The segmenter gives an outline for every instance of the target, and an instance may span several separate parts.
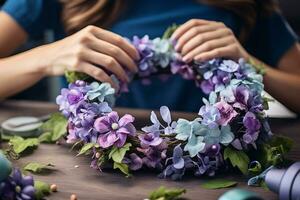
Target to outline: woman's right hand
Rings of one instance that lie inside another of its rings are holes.
[[[132,72],[137,72],[138,68],[134,62],[139,59],[139,55],[136,49],[130,43],[120,36],[116,34],[94,26],[89,26],[66,38],[54,43],[41,47],[40,50],[44,52],[41,59],[43,71],[46,75],[62,75],[67,70],[81,72],[85,73],[102,82],[109,82],[113,87],[114,84],[111,78],[106,72],[109,72],[115,75],[120,81],[128,82],[129,80],[124,68]]]

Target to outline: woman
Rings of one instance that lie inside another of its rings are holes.
[[[184,61],[189,62],[193,60],[202,61],[217,57],[255,59],[257,63],[263,63],[266,71],[264,82],[268,92],[295,112],[300,112],[300,103],[298,99],[300,91],[300,46],[295,35],[278,12],[276,3],[271,0],[260,1],[250,0],[197,0],[176,0],[152,1],[130,0],[125,1],[111,0],[21,0],[17,1],[7,0],[0,14],[0,54],[2,58],[0,62],[0,96],[4,98],[29,87],[45,76],[51,76],[62,75],[66,69],[86,73],[98,80],[113,84],[112,80],[104,71],[110,71],[123,81],[129,81],[124,69],[136,72],[137,68],[135,61],[139,60],[139,55],[132,45],[121,37],[130,38],[134,35],[142,36],[147,33],[151,38],[160,36],[167,27],[173,23],[182,24],[172,35],[172,39],[176,41],[176,50],[181,54]],[[177,76],[173,76],[166,81],[162,81],[154,77],[150,86],[143,86],[140,81],[133,81],[130,85],[130,93],[122,95],[118,100],[118,106],[156,108],[165,104],[174,110],[197,111],[201,104],[202,93],[195,87],[193,82],[183,80]],[[54,29],[57,42],[39,47],[17,55],[8,57],[11,53],[31,36],[37,36],[47,29]]]

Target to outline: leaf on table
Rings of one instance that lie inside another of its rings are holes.
[[[15,136],[9,140],[9,143],[12,147],[15,153],[20,154],[22,153],[26,150],[34,148],[38,146],[39,144],[39,142],[37,138],[33,138],[23,139],[23,138],[19,136]]]
[[[149,197],[150,200],[175,200],[177,199],[187,191],[185,189],[173,188],[168,189],[162,186],[152,192],[151,193]]]
[[[229,147],[226,147],[224,151],[224,160],[229,159],[233,167],[238,167],[239,170],[245,175],[249,174],[248,173],[248,167],[250,160],[246,153],[242,151],[235,150]]]
[[[130,148],[133,145],[130,143],[125,144],[122,148],[121,146],[121,148],[113,147],[109,154],[109,159],[112,159],[114,162],[121,163],[126,153]]]
[[[55,166],[51,164],[44,164],[38,163],[32,162],[34,163],[29,163],[26,165],[25,165],[23,169],[26,171],[29,171],[35,173],[41,173],[48,170],[52,170]]]
[[[237,185],[237,182],[229,180],[223,179],[216,179],[214,180],[210,180],[202,184],[201,185],[202,188],[207,189],[218,189],[232,187]]]
[[[39,200],[43,199],[46,196],[50,194],[50,185],[46,183],[39,181],[34,181],[35,195],[36,199]]]
[[[90,150],[94,147],[99,147],[98,144],[94,143],[88,143],[84,144],[84,145],[81,149],[79,153],[78,152],[77,156],[89,153]]]
[[[40,142],[51,143],[58,141],[59,139],[67,133],[67,126],[68,122],[67,120],[62,114],[58,113],[53,113],[55,114],[52,114],[50,119],[43,124],[42,127],[41,127],[44,133],[38,137]]]

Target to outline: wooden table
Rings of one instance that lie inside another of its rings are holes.
[[[156,178],[155,172],[136,172],[132,178],[126,178],[121,174],[113,172],[106,172],[100,173],[96,170],[92,170],[89,166],[90,160],[86,157],[75,157],[76,152],[71,152],[67,146],[63,145],[51,145],[41,144],[34,153],[24,157],[13,163],[20,167],[29,162],[51,163],[55,165],[57,170],[49,175],[34,175],[34,179],[57,184],[59,192],[49,196],[49,199],[61,200],[64,199],[69,199],[70,195],[74,193],[78,196],[79,200],[93,200],[124,199],[143,199],[148,196],[148,193],[162,185],[169,187],[176,187],[188,189],[185,197],[191,199],[196,199],[215,200],[229,189],[211,190],[206,190],[201,188],[202,178],[190,178],[176,182],[169,180],[163,180]],[[9,101],[0,103],[0,122],[10,117],[22,115],[27,115],[38,116],[57,111],[57,107],[53,104],[34,102],[19,102]],[[300,120],[293,120],[271,119],[271,126],[274,131],[285,135],[294,139],[295,143],[294,147],[289,156],[291,159],[300,160]],[[228,175],[226,178],[238,181],[238,187],[253,191],[259,193],[264,199],[269,200],[277,199],[277,196],[271,192],[258,188],[249,187],[245,184],[247,179],[237,176]],[[115,109],[119,112],[123,113],[127,112],[136,116],[137,120],[136,126],[149,123],[149,111],[141,110]],[[189,119],[195,118],[195,114],[179,113],[173,113],[173,117],[176,118],[179,116]],[[80,166],[77,168],[73,167],[76,165]]]

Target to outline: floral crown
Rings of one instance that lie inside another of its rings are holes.
[[[184,63],[175,51],[173,44],[166,33],[165,37],[152,39],[147,36],[140,38],[135,36],[131,42],[139,52],[141,58],[138,63],[139,72],[137,76],[145,80],[151,75],[167,70],[174,74],[180,74],[184,79],[194,80],[197,87],[207,94],[209,98],[203,98],[204,105],[199,109],[199,117],[191,121],[184,119],[172,120],[169,108],[163,105],[160,109],[161,121],[152,110],[150,118],[151,124],[143,128],[138,133],[134,125],[134,117],[128,114],[121,117],[112,109],[116,96],[116,92],[110,84],[93,81],[88,76],[69,71],[66,76],[70,83],[68,88],[61,89],[61,94],[57,97],[57,103],[62,114],[67,120],[68,128],[67,142],[71,143],[82,144],[79,154],[91,154],[91,167],[100,170],[109,165],[120,170],[127,175],[134,171],[144,168],[158,169],[162,178],[170,177],[175,180],[182,178],[186,172],[192,173],[196,176],[205,175],[213,176],[217,172],[227,170],[235,166],[244,174],[251,172],[257,173],[271,165],[280,163],[286,150],[281,144],[285,138],[272,136],[265,111],[268,107],[268,99],[263,96],[263,77],[260,68],[241,59],[237,62],[232,60],[219,58],[199,63]],[[128,90],[124,83],[118,82],[121,92]]]

